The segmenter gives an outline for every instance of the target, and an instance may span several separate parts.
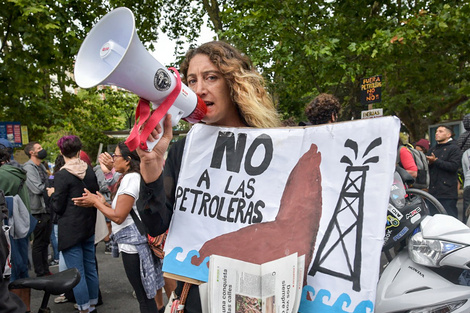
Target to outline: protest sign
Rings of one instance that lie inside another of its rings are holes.
[[[21,147],[22,145],[22,132],[23,128],[19,122],[0,122],[0,138],[2,138],[6,139],[11,143],[13,147]]]
[[[201,281],[208,281],[208,262],[211,255],[215,254],[257,264],[262,264],[295,253],[305,256],[304,284],[299,312],[365,312],[373,309],[388,200],[395,164],[400,122],[394,116],[372,119],[305,127],[270,129],[214,127],[200,124],[193,127],[187,138],[176,193],[174,212],[166,244],[163,271]],[[343,311],[347,307],[352,310]]]
[[[369,105],[377,102],[381,102],[382,97],[381,93],[382,81],[382,76],[380,75],[362,79],[361,84],[360,98],[361,104],[365,105]]]

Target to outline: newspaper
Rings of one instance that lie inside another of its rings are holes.
[[[209,278],[207,286],[200,286],[201,301],[204,313],[285,313],[298,312],[303,283],[305,260],[305,256],[298,257],[296,253],[285,257],[259,265],[216,255],[210,256]]]

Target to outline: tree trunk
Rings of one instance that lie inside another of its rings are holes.
[[[207,12],[212,23],[214,27],[215,32],[218,33],[223,31],[223,27],[222,22],[220,16],[219,3],[215,0],[203,0],[203,6],[206,11]]]

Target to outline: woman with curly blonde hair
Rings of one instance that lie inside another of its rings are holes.
[[[232,100],[240,116],[243,126],[262,128],[276,127],[280,127],[280,121],[271,97],[266,91],[264,79],[253,66],[249,58],[241,53],[231,45],[221,41],[213,41],[204,44],[195,49],[191,49],[187,52],[184,60],[181,65],[180,70],[183,76],[183,82],[193,89],[195,80],[188,76],[188,72],[189,66],[194,57],[207,56],[220,73],[221,77],[225,80],[228,86]],[[210,113],[212,103],[208,103],[208,108]]]
[[[205,103],[207,107],[207,113],[202,121],[209,125],[229,127],[249,127],[266,128],[280,126],[280,121],[272,100],[265,88],[264,80],[252,65],[250,59],[227,43],[216,41],[206,43],[195,49],[189,50],[181,66],[183,80]],[[140,215],[151,236],[159,235],[167,230],[173,213],[173,206],[175,202],[175,190],[177,185],[185,142],[185,138],[172,145],[165,163],[164,156],[172,137],[171,121],[166,117],[163,136],[151,151],[137,150],[141,158],[141,174],[144,182],[141,186],[138,207]],[[201,312],[201,308],[198,287],[193,284],[187,296],[185,308],[186,313]],[[161,132],[159,125],[147,140],[158,138]],[[181,296],[183,283],[179,282],[175,291],[177,296]]]

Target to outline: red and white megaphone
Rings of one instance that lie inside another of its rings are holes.
[[[145,48],[138,37],[135,26],[135,19],[133,13],[128,8],[122,7],[109,12],[97,23],[84,40],[77,55],[74,73],[76,83],[83,88],[88,88],[99,85],[114,85],[133,92],[141,98],[136,113],[136,123],[126,143],[132,151],[139,146],[143,149],[150,151],[158,141],[150,142],[145,140],[157,123],[163,124],[163,116],[167,113],[172,114],[172,126],[176,125],[181,118],[192,123],[197,123],[205,116],[207,109],[205,103],[188,87],[182,83],[176,70],[176,77],[167,69],[162,66]],[[150,117],[150,104],[144,100],[151,101],[154,111]],[[139,135],[139,128],[143,127],[143,131]]]

